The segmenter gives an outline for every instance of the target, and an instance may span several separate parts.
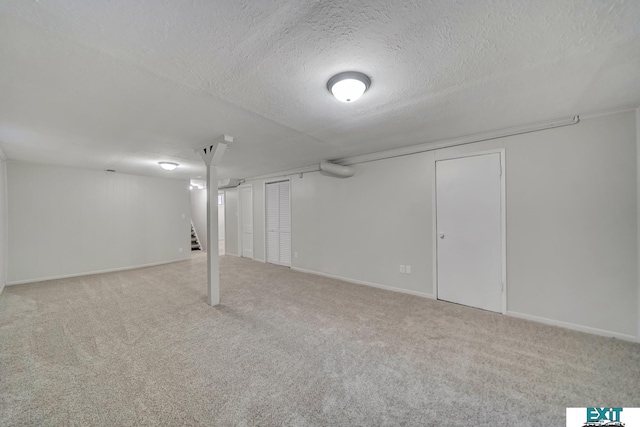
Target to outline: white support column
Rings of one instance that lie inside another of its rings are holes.
[[[233,141],[232,137],[225,135],[216,142],[208,145],[198,150],[204,162],[207,169],[207,235],[208,239],[207,258],[207,303],[212,306],[217,306],[220,302],[219,269],[218,240],[218,186],[217,167],[222,159],[228,143]]]
[[[212,306],[220,304],[219,279],[219,270],[218,239],[218,218],[217,195],[218,191],[217,178],[217,167],[212,165],[207,165],[207,239],[208,244],[207,253],[207,303]]]

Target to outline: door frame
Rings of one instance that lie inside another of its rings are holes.
[[[239,257],[243,257],[243,243],[242,224],[243,220],[242,213],[242,192],[241,194],[243,188],[249,188],[251,195],[252,205],[251,209],[253,210],[253,188],[252,184],[244,184],[239,186],[238,187],[238,239]],[[254,256],[249,259],[255,259],[255,247],[253,252]],[[255,218],[253,218],[253,222],[255,225]],[[254,240],[254,247],[255,245],[255,238]]]
[[[267,225],[266,210],[267,200],[267,196],[266,185],[271,184],[287,181],[289,182],[289,216],[291,220],[291,228],[290,232],[291,236],[291,241],[290,246],[291,254],[293,255],[293,231],[292,233],[293,227],[292,206],[293,204],[291,196],[292,191],[291,184],[292,183],[291,178],[287,176],[288,177],[283,177],[270,179],[263,182],[263,188],[264,202],[262,206],[263,210],[263,222],[264,236],[263,240],[264,248],[264,262],[268,264],[267,244],[268,234]],[[293,264],[293,256],[291,258],[291,265],[287,266],[279,263],[273,265],[280,265],[291,268]]]
[[[433,158],[432,202],[432,250],[433,256],[432,260],[433,264],[433,293],[434,299],[438,300],[438,287],[437,232],[437,194],[436,185],[437,175],[436,164],[438,161],[480,156],[490,154],[500,154],[501,176],[501,220],[502,272],[502,282],[503,286],[502,295],[502,314],[507,314],[507,294],[508,290],[507,281],[507,277],[506,222],[506,152],[505,148],[499,148],[495,149],[478,151],[472,151],[463,153],[438,155],[437,150]]]

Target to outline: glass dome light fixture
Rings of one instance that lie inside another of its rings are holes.
[[[172,171],[176,169],[179,166],[178,163],[170,162],[158,162],[161,168],[167,171]]]
[[[332,76],[327,83],[328,90],[339,100],[347,103],[355,101],[360,98],[371,85],[371,81],[369,77],[362,73],[353,71],[343,72]]]

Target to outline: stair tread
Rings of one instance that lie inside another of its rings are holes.
[[[191,250],[194,251],[199,250],[197,251],[202,250],[202,248],[199,242],[193,223],[191,225]]]

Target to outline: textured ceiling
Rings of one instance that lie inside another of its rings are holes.
[[[237,0],[147,1],[117,0],[1,0],[0,5],[0,146],[9,159],[101,169],[112,168],[121,172],[168,176],[156,165],[159,160],[177,161],[182,166],[169,176],[196,178],[205,168],[194,150],[225,133],[235,137],[220,167],[221,177],[245,177],[312,164],[324,159],[334,159],[561,117],[640,103],[640,1],[587,0],[534,2],[527,0],[428,1],[370,0]],[[341,104],[326,91],[326,82],[333,74],[351,69],[371,76],[372,88],[355,104]]]

